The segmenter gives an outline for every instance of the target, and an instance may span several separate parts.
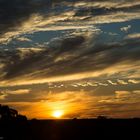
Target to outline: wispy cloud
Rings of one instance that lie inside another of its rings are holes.
[[[124,38],[127,39],[137,39],[135,38],[139,39],[140,37],[140,33],[132,33],[134,34],[129,34]]]
[[[133,79],[129,79],[128,82],[131,83],[136,84],[140,83],[140,81],[138,80]]]
[[[72,36],[61,39],[56,40],[47,47],[39,51],[30,51],[26,53],[26,51],[7,51],[3,51],[3,55],[1,57],[2,62],[3,60],[4,67],[3,71],[5,76],[3,76],[3,81],[12,82],[13,80],[18,82],[16,84],[21,82],[22,84],[22,79],[28,79],[28,83],[33,83],[53,81],[66,80],[73,80],[91,77],[96,77],[107,74],[112,75],[117,72],[127,77],[132,73],[128,73],[127,70],[131,71],[132,70],[138,71],[139,67],[139,41],[135,40],[131,42],[128,40],[112,44],[107,44],[103,45],[98,43],[98,35],[95,35],[95,40],[93,36],[94,43],[91,43],[92,40],[91,37],[81,36],[76,36],[74,35]],[[118,82],[121,84],[125,82],[119,80]],[[124,56],[124,49],[126,54]],[[130,47],[133,45],[135,47]],[[132,62],[134,63],[129,63]]]
[[[93,26],[94,25],[107,23],[122,22],[140,18],[139,13],[140,2],[133,0],[133,4],[128,1],[127,0],[122,2],[123,1],[117,2],[119,1],[104,1],[100,2],[96,1],[92,2],[93,1],[83,1],[83,0],[75,2],[66,2],[62,1],[58,3],[55,1],[48,1],[41,0],[37,2],[30,0],[28,2],[20,1],[21,2],[13,1],[11,5],[13,6],[8,6],[11,2],[10,0],[5,0],[7,1],[2,0],[1,9],[2,9],[1,26],[0,30],[1,32],[1,37],[0,42],[4,44],[5,44],[9,43],[12,39],[17,38],[21,35],[29,33],[39,32],[41,31],[64,30],[71,30],[75,29],[76,30],[92,28],[89,30],[92,30]],[[6,14],[6,13],[12,13],[7,15]],[[121,28],[126,30],[126,26],[125,28]],[[15,17],[15,12],[17,13]],[[57,5],[59,5],[59,9]],[[16,8],[16,12],[15,10],[15,6]],[[54,4],[57,3],[56,5]],[[12,23],[10,24],[7,23]]]
[[[124,32],[128,32],[131,27],[131,25],[129,25],[125,27],[122,27],[120,30]]]
[[[115,82],[110,81],[112,80],[108,80],[108,84],[109,83],[113,85],[117,85],[117,83]]]
[[[126,81],[118,79],[119,80],[117,80],[119,84],[126,85],[128,84]]]

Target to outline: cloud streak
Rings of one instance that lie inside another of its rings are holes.
[[[2,69],[4,76],[0,77],[4,80],[17,80],[24,79],[33,80],[45,79],[49,81],[49,79],[54,78],[56,81],[55,77],[60,77],[73,75],[80,74],[81,78],[85,78],[99,76],[105,74],[111,75],[115,72],[123,73],[125,66],[125,70],[129,69],[129,71],[139,67],[139,47],[140,43],[137,39],[135,40],[122,40],[122,42],[111,44],[98,44],[98,38],[100,38],[100,34],[95,37],[96,42],[93,44],[91,44],[91,40],[94,41],[94,38],[83,36],[75,36],[67,37],[63,39],[59,39],[53,42],[48,46],[40,51],[35,51],[24,52],[24,56],[19,50],[11,51],[4,51],[1,56],[1,60],[4,66]],[[121,80],[117,82],[122,83]],[[135,62],[132,64],[129,62]],[[92,73],[89,75],[88,77],[88,73]],[[67,77],[66,80],[70,80]],[[125,51],[125,56],[124,54]]]
[[[29,0],[30,1],[26,2],[23,0],[19,1],[15,0],[11,2],[10,0],[5,0],[7,1],[2,0],[1,3],[1,14],[0,19],[1,23],[0,24],[1,25],[0,30],[1,34],[0,35],[1,36],[0,43],[2,44],[6,44],[10,42],[15,38],[27,33],[33,33],[43,31],[59,30],[74,29],[76,30],[85,29],[92,28],[93,25],[108,23],[121,22],[127,21],[140,18],[139,13],[140,2],[133,0],[134,2],[133,4],[126,0],[127,1],[119,1],[121,2],[113,1],[103,1],[99,2],[94,0],[94,4],[92,1],[76,1],[78,2],[72,1],[58,1],[49,1],[51,0],[46,1],[42,0],[37,1]],[[59,9],[58,7],[57,5],[59,5]],[[9,13],[11,14],[6,14]]]

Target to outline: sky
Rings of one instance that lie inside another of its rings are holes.
[[[49,119],[54,117],[53,115],[56,111],[63,112],[62,118],[94,118],[100,115],[116,118],[129,118],[140,117],[140,26],[140,0],[27,0],[0,0],[0,103],[8,105],[18,110],[20,113],[25,115],[29,118]]]

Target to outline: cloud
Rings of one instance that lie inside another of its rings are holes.
[[[89,29],[95,31],[94,25],[100,24],[122,22],[140,18],[139,13],[140,2],[133,0],[133,3],[129,1],[100,1],[102,2],[96,1],[85,1],[81,0],[75,1],[62,1],[64,0],[58,1],[60,2],[54,0],[52,1],[48,0],[50,1],[41,0],[37,1],[29,0],[30,1],[26,2],[23,0],[19,1],[15,0],[12,1],[12,4],[10,0],[2,0],[1,3],[1,16],[2,14],[0,21],[1,21],[0,26],[1,24],[0,30],[1,32],[0,37],[0,43],[5,45],[11,42],[13,39],[20,38],[21,35],[28,34],[32,34],[36,32],[54,31],[77,30],[81,31],[82,30],[86,30],[88,31]],[[59,9],[58,7],[59,4]],[[6,14],[9,13],[11,14]],[[16,17],[15,15],[16,12]]]
[[[86,109],[88,109],[88,104],[89,106],[90,102],[92,103],[91,99],[90,97],[92,96],[86,95],[83,91],[75,93],[67,91],[68,92],[63,92],[55,94],[56,93],[49,92],[51,93],[46,94],[46,98],[39,101],[32,102],[32,104],[29,102],[13,102],[12,104],[14,107],[15,108],[20,108],[20,113],[25,114],[30,118],[35,118],[33,117],[40,118],[52,118],[52,113],[56,110],[63,110],[64,112],[64,117],[66,118],[70,118],[75,116],[80,117],[82,117],[85,110]],[[10,101],[8,104],[11,104]],[[86,101],[85,99],[86,96]],[[77,111],[78,113],[76,113]],[[79,115],[77,114],[79,113]]]
[[[29,0],[27,1],[23,0],[17,1],[19,0],[12,0],[14,1],[8,0],[1,0],[0,3],[0,34],[1,40],[0,38],[0,43],[5,44],[6,44],[12,40],[14,38],[15,38],[19,35],[29,31],[29,27],[31,29],[32,26],[29,24],[32,19],[33,26],[36,25],[37,19],[35,21],[35,15],[37,15],[41,14],[42,10],[45,8],[49,9],[50,7],[51,9],[51,2],[43,0],[36,1],[34,0]]]
[[[21,1],[15,0],[12,1],[8,0],[1,0],[0,3],[1,15],[0,17],[1,21],[0,19],[1,24],[0,31],[3,32],[4,32],[10,29],[11,28],[13,28],[21,25],[22,23],[23,22],[29,18],[31,14],[40,12],[41,8],[45,8],[44,7],[45,4],[45,7],[49,7],[51,5],[50,1],[40,0],[37,1],[33,0],[23,1],[25,0],[19,0]]]
[[[123,80],[120,80],[118,79],[117,82],[120,84],[125,85],[129,84],[125,81]]]
[[[128,32],[131,27],[131,25],[129,25],[125,27],[122,27],[120,30],[124,32]]]
[[[132,33],[134,34],[129,34],[124,38],[127,39],[139,39],[140,37],[140,33]]]
[[[107,80],[108,82],[109,83],[113,85],[117,85],[117,83],[110,81],[112,80]]]
[[[101,86],[108,86],[108,84],[104,83],[99,83],[101,82],[97,83]]]
[[[92,93],[87,92],[83,90],[79,91],[69,91],[57,92],[55,91],[51,92],[47,92],[47,94],[44,94],[44,100],[43,98],[39,100],[35,100],[31,103],[30,101],[23,102],[9,102],[6,104],[10,105],[15,106],[13,107],[21,111],[19,112],[26,115],[30,118],[41,118],[39,119],[48,118],[52,118],[52,113],[56,110],[63,110],[64,112],[64,118],[72,118],[76,117],[81,118],[92,118],[102,114],[107,116],[114,117],[120,117],[118,118],[124,117],[124,115],[128,118],[130,117],[130,112],[136,112],[133,114],[131,114],[132,117],[140,115],[139,114],[139,98],[140,94],[139,90],[135,91],[116,91],[114,96],[109,96],[111,95],[105,96],[100,96],[100,98]]]
[[[73,6],[78,7],[87,7],[85,6],[90,7],[106,7],[107,9],[116,8],[128,8],[139,5],[140,3],[139,1],[135,0],[129,1],[131,0],[118,1],[116,0],[104,0],[100,1],[96,0],[94,2],[91,0],[78,0],[76,4]],[[133,4],[132,2],[133,1]]]
[[[32,41],[28,38],[24,37],[20,37],[16,39],[19,40],[17,41],[23,42],[30,41],[28,42]]]
[[[139,80],[131,79],[129,79],[128,82],[134,84],[139,84],[140,82]]]
[[[4,100],[7,95],[6,95],[2,93],[0,93],[0,100]]]
[[[4,94],[8,94],[17,95],[23,94],[27,94],[31,91],[28,89],[20,89],[16,90],[10,90],[0,91]]]
[[[129,35],[128,34],[129,38],[113,44],[100,44],[100,35],[93,38],[92,31],[90,31],[90,39],[86,37],[87,32],[80,37],[85,39],[85,43],[83,44],[78,43],[80,47],[64,47],[74,42],[72,40],[76,40],[78,44],[77,35],[76,37],[74,33],[72,37],[68,34],[66,38],[55,41],[51,44],[52,48],[46,47],[43,51],[39,52],[25,51],[19,52],[15,50],[13,51],[1,51],[1,70],[5,71],[1,77],[5,76],[6,79],[13,78],[17,78],[16,76],[30,77],[32,80],[32,77],[52,77],[53,74],[54,77],[64,75],[71,75],[80,74],[74,77],[81,77],[85,78],[91,75],[91,76],[105,74],[108,72],[103,73],[102,70],[109,69],[114,63],[116,67],[116,71],[124,71],[119,69],[117,65],[121,64],[124,67],[131,67],[131,69],[137,68],[134,65],[139,65],[137,61],[133,66],[128,65],[126,61],[129,61],[138,60],[139,57],[138,55],[139,51],[139,42],[137,39],[138,34],[133,35],[133,37]],[[124,16],[122,16],[115,11],[123,11],[122,14],[127,15],[126,18],[128,18],[134,12],[138,12],[139,2],[135,1],[133,4],[128,1],[123,2],[111,1],[103,1],[101,2],[95,1],[93,6],[87,10],[86,5],[90,6],[92,1],[79,1],[72,5],[76,8],[80,6],[80,8],[89,14],[90,12],[91,20],[84,19],[86,20],[81,19],[80,16],[75,16],[77,9],[65,10],[70,6],[70,2],[66,4],[66,9],[61,11],[61,9],[59,13],[48,14],[48,10],[46,13],[42,12],[36,8],[37,12],[29,12],[30,17],[22,21],[22,25],[18,26],[18,28],[14,29],[16,31],[11,30],[6,31],[3,35],[4,39],[8,40],[14,36],[18,39],[20,34],[32,33],[40,31],[55,30],[75,29],[77,28],[90,30],[91,25],[99,23],[112,22],[107,19],[113,20],[114,15],[116,15],[116,18],[124,20]],[[35,5],[34,1],[26,3],[25,1],[25,5],[29,5],[27,7],[31,5]],[[97,11],[97,16],[92,17],[92,11],[94,14],[94,11]],[[65,66],[66,70],[59,68],[59,74],[57,68],[59,64],[63,69]],[[95,27],[93,27],[93,32],[96,31],[101,32]],[[123,55],[123,50],[126,50],[127,55]],[[27,61],[31,62],[32,65],[27,65]],[[127,12],[130,7],[134,10]],[[101,21],[104,18],[100,18],[104,16],[105,22]],[[23,3],[18,2],[19,7]],[[38,69],[35,65],[36,61],[38,65]],[[115,72],[115,68],[110,70]],[[112,61],[108,59],[113,57]],[[33,69],[37,71],[32,73]],[[20,68],[24,68],[23,69],[22,73]],[[79,64],[79,68],[75,67]],[[15,5],[16,1],[12,4]],[[49,62],[49,65],[45,64]],[[3,0],[2,2],[6,4]],[[23,10],[22,8],[18,10]],[[57,1],[53,1],[54,3]],[[18,17],[22,17],[21,15]],[[133,42],[131,39],[133,38]],[[130,47],[133,45],[134,47]],[[113,16],[112,18],[109,17]],[[19,61],[16,60],[19,59]]]
[[[77,8],[75,16],[78,17],[85,17],[86,21],[89,23],[102,24],[106,23],[121,22],[128,21],[130,20],[139,18],[138,14],[139,14],[140,10],[139,12],[140,3],[139,2],[134,0],[133,3],[134,1],[133,5],[130,1],[125,0],[127,1],[100,1],[102,2],[96,1],[93,2],[89,1],[85,1],[79,2],[75,4]]]
[[[24,20],[28,19],[33,12],[35,12],[35,10],[33,6],[31,9],[31,0],[27,1],[21,0],[20,1],[14,0],[13,1],[7,0],[1,0],[0,5],[1,13],[0,20],[1,24],[0,29],[1,33],[5,32],[11,28],[15,28],[13,27],[21,25]]]
[[[0,90],[0,100],[4,102],[9,100],[10,96],[15,96],[18,95],[16,96],[20,95],[24,95],[30,93],[30,89],[24,89],[10,90],[6,89],[4,90]]]
[[[134,90],[132,91],[116,91],[115,94],[116,92],[116,97],[118,101],[123,102],[130,103],[134,103],[139,102],[140,92],[140,90],[135,90],[137,91]]]
[[[119,1],[115,0],[95,0],[94,2],[91,0],[54,0],[50,1],[42,0],[31,0],[27,1],[23,0],[17,1],[19,0],[1,0],[0,3],[0,92],[0,102],[9,104],[13,106],[22,113],[30,117],[34,117],[43,118],[50,117],[53,110],[58,108],[66,110],[65,118],[82,117],[95,117],[99,115],[107,115],[115,117],[120,117],[124,116],[128,117],[133,116],[138,116],[140,108],[139,97],[140,61],[140,46],[138,25],[140,17],[140,2],[137,0],[123,0]]]
[[[118,91],[114,92],[116,93],[116,95],[117,98],[121,98],[124,97],[122,98],[129,96],[131,93],[128,91]]]
[[[103,45],[100,41],[100,37],[101,33],[97,34],[92,33],[94,35],[87,36],[83,34],[81,35],[73,35],[66,37],[60,38],[53,41],[49,44],[43,48],[33,49],[19,49],[12,51],[8,50],[1,52],[1,61],[3,66],[1,69],[3,72],[3,76],[1,76],[1,82],[9,83],[13,84],[13,83],[17,84],[24,83],[35,83],[42,82],[56,81],[63,80],[61,81],[79,79],[91,77],[98,77],[102,75],[115,75],[115,73],[120,73],[116,75],[118,78],[122,75],[128,77],[134,76],[139,70],[139,47],[140,43],[137,39],[131,40],[123,40],[119,42],[114,42],[113,44],[109,42]],[[118,82],[121,84],[124,84],[124,82],[119,80]],[[131,71],[130,73],[127,71]]]

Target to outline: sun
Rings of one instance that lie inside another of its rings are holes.
[[[63,111],[59,110],[57,110],[53,112],[52,116],[56,118],[61,118],[63,115]]]

